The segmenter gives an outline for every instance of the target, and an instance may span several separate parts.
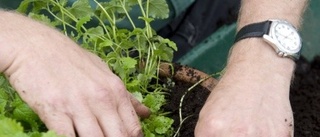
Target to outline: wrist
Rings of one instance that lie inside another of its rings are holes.
[[[12,13],[5,11],[0,10],[0,25],[1,23],[0,32],[0,72],[4,72],[12,63],[14,59],[19,48],[16,45],[12,44],[14,42],[13,40],[12,43],[10,38],[14,38],[13,34],[11,32],[15,31],[12,29],[11,29],[14,25],[10,23],[11,15]],[[12,27],[8,27],[11,26],[13,26]]]
[[[272,47],[260,38],[251,38],[249,39],[245,39],[238,42],[233,46],[226,69],[226,72],[220,82],[223,85],[224,82],[233,84],[236,83],[242,86],[249,87],[247,86],[259,88],[263,86],[270,87],[272,85],[273,90],[276,91],[282,90],[287,92],[289,89],[295,65],[294,61],[288,58],[283,58],[278,56]],[[249,83],[251,85],[245,85]]]

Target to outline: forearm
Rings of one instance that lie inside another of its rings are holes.
[[[301,23],[302,17],[302,15],[306,7],[308,0],[280,0],[282,1],[276,0],[242,0],[241,7],[238,24],[238,29],[239,29],[248,24],[253,23],[264,21],[268,19],[282,19],[286,20],[291,23],[296,27],[299,27]]]
[[[294,63],[291,59],[279,57],[271,46],[262,40],[262,38],[248,38],[238,42],[234,45],[230,55],[227,67],[227,71],[223,78],[221,82],[228,81],[227,83],[230,83],[230,81],[237,82],[242,82],[247,80],[254,81],[258,85],[245,85],[248,86],[257,86],[257,88],[261,87],[260,84],[265,83],[268,85],[274,84],[278,87],[272,87],[277,91],[285,89],[289,89],[290,83],[294,68]],[[282,19],[286,20],[294,25],[294,26],[299,27],[301,20],[302,15],[307,2],[307,0],[267,0],[269,1],[261,0],[242,0],[242,5],[239,18],[238,26],[238,30],[244,26],[253,23],[264,21],[270,19]]]

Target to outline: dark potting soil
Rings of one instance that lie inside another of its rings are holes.
[[[297,62],[297,66],[293,83],[292,84],[290,94],[290,99],[292,107],[294,114],[294,137],[320,137],[320,56],[314,58],[315,61],[309,62],[302,58]],[[180,130],[180,137],[194,137],[194,130],[196,123],[198,119],[198,115],[209,94],[208,90],[200,86],[196,86],[195,88],[187,93],[183,102],[182,111],[182,117],[184,118],[188,117],[183,123],[182,127]],[[165,110],[171,112],[170,116],[175,120],[174,125],[176,131],[179,126],[179,106],[181,98],[185,93],[193,84],[191,84],[175,80],[174,79],[175,85],[171,91],[170,90],[171,94],[166,97],[170,101],[164,107]]]
[[[187,93],[184,98],[182,108],[181,110],[182,118],[187,118],[183,123],[182,125],[179,133],[180,137],[193,137],[194,135],[194,130],[198,119],[199,113],[205,102],[207,98],[210,93],[210,91],[205,88],[200,86],[196,86],[196,87],[189,91],[187,89],[194,85],[189,83],[188,83],[177,80],[174,79],[175,85],[171,90],[170,96],[169,94],[166,99],[170,101],[164,106],[164,110],[167,112],[171,112],[170,117],[174,119],[173,127],[175,127],[176,132],[178,128],[180,123],[179,110],[180,101],[182,96],[187,92]]]
[[[313,62],[308,62],[303,58],[298,61],[294,80],[292,84],[290,96],[291,103],[294,114],[295,137],[320,137],[320,56],[314,58]]]

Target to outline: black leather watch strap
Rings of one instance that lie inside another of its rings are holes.
[[[268,21],[270,20],[262,22],[250,24],[246,26],[245,26],[241,29],[240,30],[237,34],[235,39],[235,43],[243,39],[251,37],[262,37],[264,34],[268,34],[269,33],[269,29],[271,25],[272,21]]]

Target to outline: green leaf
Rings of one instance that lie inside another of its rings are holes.
[[[39,132],[33,132],[28,134],[30,135],[28,136],[33,137],[41,137],[41,133]]]
[[[157,49],[155,49],[154,53],[161,58],[161,60],[169,62],[171,62],[173,57],[172,54],[173,56],[173,49],[164,44],[155,44],[158,46]]]
[[[23,0],[20,4],[18,8],[16,9],[17,11],[22,13],[26,13],[28,9],[30,4],[33,2],[40,1],[38,0]]]
[[[59,4],[63,7],[65,7],[67,5],[68,1],[69,0],[59,0]]]
[[[82,32],[81,29],[82,26],[91,20],[91,16],[84,16],[83,18],[82,16],[76,24],[76,27],[78,32]]]
[[[84,35],[84,39],[88,40],[90,38],[90,40],[95,41],[99,38],[103,36],[104,36],[104,31],[102,27],[100,26],[92,28],[91,28],[86,31]]]
[[[133,92],[132,95],[140,102],[142,102],[143,98],[142,93],[140,92]]]
[[[33,112],[33,111],[27,104],[23,103],[15,107],[14,112],[13,110],[13,115],[15,119],[20,120],[24,120],[29,121],[26,119],[30,119],[37,120],[38,118],[37,114]]]
[[[127,90],[131,92],[132,93],[136,93],[134,92],[141,93],[140,88],[141,82],[136,78],[131,78],[134,80],[128,80],[128,82],[125,82],[125,83]],[[142,101],[142,97],[140,101],[141,103]],[[137,97],[139,98],[138,95]]]
[[[155,130],[156,132],[156,133],[160,134],[164,134],[170,129],[172,124],[173,124],[174,120],[170,118],[163,116],[157,116],[154,121],[154,123],[156,126]]]
[[[9,97],[5,90],[2,88],[0,88],[0,115],[4,113],[5,112],[5,108],[9,99]]]
[[[4,75],[2,73],[0,76],[0,86],[2,86],[6,83],[6,79]]]
[[[154,18],[157,18],[164,19],[169,17],[169,8],[167,2],[166,4],[166,0],[150,0],[149,7],[149,15]]]
[[[20,123],[18,123],[14,120],[9,118],[3,117],[1,117],[0,120],[0,136],[3,137],[11,135],[12,136],[18,133],[22,133],[23,132],[23,128]]]
[[[99,48],[98,49],[102,51],[103,51],[104,48],[109,47],[113,45],[113,42],[111,40],[107,39],[104,40],[104,41],[99,44]]]
[[[37,131],[39,128],[39,124],[40,126],[41,122],[39,118],[36,113],[33,112],[33,111],[26,103],[22,102],[21,103],[19,99],[16,99],[15,103],[12,104],[14,104],[13,117],[11,117],[22,122],[24,122],[24,124],[28,124],[26,130],[28,130]]]
[[[174,120],[168,117],[162,116],[160,116],[152,114],[149,118],[143,120],[142,125],[143,131],[150,136],[172,136],[172,125],[174,121]]]
[[[92,16],[94,12],[93,11],[90,5],[88,0],[76,0],[78,1],[74,2],[71,8],[67,8],[69,12],[77,18],[79,19],[83,17],[90,16]]]
[[[160,42],[168,44],[168,46],[176,51],[178,50],[176,45],[177,44],[172,41],[168,39],[164,39]]]
[[[53,23],[52,23],[50,18],[48,16],[41,14],[29,13],[28,16],[32,18],[45,24],[51,26],[55,27],[57,25]]]
[[[166,96],[154,93],[152,93],[148,94],[144,99],[143,102],[146,106],[150,108],[151,112],[158,112],[156,111],[160,110],[161,106],[166,102],[165,97]]]
[[[42,133],[42,137],[62,137],[64,136],[59,136],[53,131],[49,131],[46,133]]]
[[[137,18],[145,21],[149,23],[153,21],[154,19],[153,18],[149,18],[140,16],[140,17]]]
[[[125,0],[125,4],[126,3],[131,6],[137,5],[138,3],[138,1],[136,0]]]
[[[20,4],[18,8],[16,10],[21,13],[27,13],[27,11],[31,8],[29,7],[33,7],[31,9],[31,12],[38,13],[41,11],[39,10],[45,9],[47,4],[51,1],[47,0],[23,0]]]
[[[135,68],[137,64],[137,61],[135,59],[128,57],[123,57],[125,58],[120,58],[120,60],[123,66],[122,67],[126,69],[128,69]]]

